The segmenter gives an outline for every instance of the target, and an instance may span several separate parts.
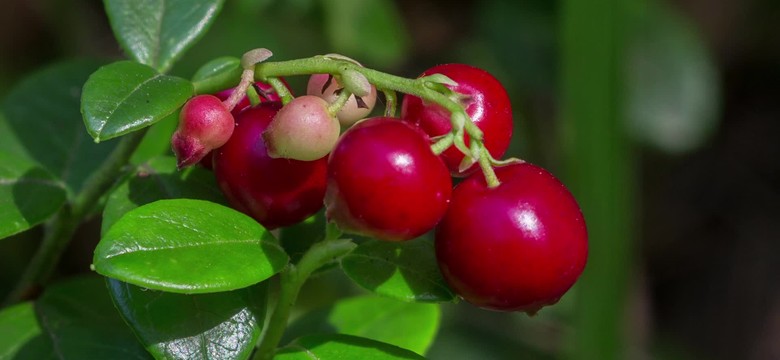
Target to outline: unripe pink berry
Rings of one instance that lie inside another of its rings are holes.
[[[235,126],[234,117],[220,99],[212,95],[197,95],[188,101],[183,107],[179,116],[179,124],[171,140],[173,150],[177,158],[177,164],[179,168],[189,166],[197,163],[210,151],[223,145],[230,138]]]
[[[319,159],[327,155],[338,140],[340,129],[338,120],[329,113],[327,102],[321,98],[309,95],[295,98],[281,109],[270,123],[263,136],[268,148],[268,154],[275,158],[286,158],[304,161],[311,161]]]

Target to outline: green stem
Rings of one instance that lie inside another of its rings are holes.
[[[387,117],[395,117],[397,106],[397,95],[395,91],[381,89],[385,96],[385,110],[384,115]]]
[[[287,104],[293,99],[293,95],[292,95],[287,87],[279,78],[275,77],[271,77],[263,80],[272,86],[281,99],[283,104]],[[255,72],[255,78],[257,78],[257,74]]]
[[[446,96],[425,86],[422,79],[409,79],[389,74],[363,67],[348,61],[331,59],[319,56],[308,58],[276,62],[264,62],[257,65],[255,69],[255,79],[262,81],[269,82],[274,78],[281,76],[306,75],[324,73],[340,75],[346,71],[357,71],[366,77],[370,83],[385,91],[396,91],[419,97],[426,101],[434,103],[446,109],[453,115],[453,119],[460,117],[467,119],[464,126],[471,139],[482,141],[483,137],[482,131],[473,123],[463,107]]]
[[[431,147],[432,152],[437,155],[439,155],[449,148],[454,142],[454,134],[450,133],[444,136],[435,142]]]
[[[486,181],[488,188],[495,188],[499,186],[500,182],[496,175],[491,162],[491,156],[488,151],[485,147],[481,147],[481,154],[479,154],[479,163]]]
[[[352,95],[350,92],[345,89],[342,89],[338,96],[338,98],[329,106],[327,110],[330,115],[335,117],[347,102]]]
[[[275,308],[272,313],[266,330],[262,340],[253,359],[258,360],[272,359],[286,328],[290,312],[296,301],[302,286],[313,272],[324,265],[335,260],[351,251],[356,246],[350,239],[332,239],[316,243],[305,253],[297,265],[289,264],[280,275],[280,288]]]
[[[103,194],[110,189],[116,180],[122,168],[126,164],[146,133],[146,129],[125,135],[112,153],[92,175],[85,182],[81,192],[76,197],[73,202],[62,207],[45,226],[43,241],[14,288],[3,302],[7,305],[20,301],[37,288],[42,286],[49,280],[72,236],[79,224],[90,212]]]
[[[250,85],[247,89],[247,90],[246,94],[250,102],[251,107],[252,106],[256,106],[262,102],[258,93],[255,88],[255,87]]]

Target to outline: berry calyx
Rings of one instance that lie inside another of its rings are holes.
[[[177,158],[177,166],[180,168],[196,164],[212,150],[221,146],[229,140],[235,125],[234,117],[220,99],[212,95],[197,95],[186,102],[180,113],[178,126],[171,139],[172,148]]]
[[[378,117],[363,120],[354,125],[342,135],[329,157],[327,190],[325,198],[326,216],[344,231],[360,234],[391,241],[403,241],[417,237],[432,229],[443,216],[449,202],[452,184],[447,169],[440,159],[431,151],[428,137],[418,128],[394,118]]]
[[[523,311],[533,314],[543,306],[553,304],[573,285],[583,271],[588,251],[586,226],[578,204],[563,184],[543,168],[527,163],[519,163],[496,168],[495,172],[501,183],[498,187],[489,189],[481,173],[473,174],[454,189],[451,202],[446,214],[436,229],[435,242],[437,261],[444,277],[452,289],[466,301],[483,308],[505,311]]]
[[[453,63],[435,66],[422,73],[420,77],[441,74],[456,82],[457,86],[442,84],[453,91],[453,100],[460,103],[476,126],[484,132],[483,143],[485,147],[494,158],[501,158],[508,148],[513,130],[511,103],[506,91],[497,79],[484,70],[469,65]],[[425,102],[418,97],[407,95],[402,99],[401,118],[418,126],[430,136],[434,137],[450,133],[452,129],[450,112],[436,104]],[[440,155],[447,165],[453,176],[462,177],[470,175],[479,169],[475,163],[463,171],[459,169],[465,155],[453,145]],[[464,140],[469,146],[469,137],[466,133]]]
[[[322,208],[326,182],[327,157],[312,161],[304,161],[271,158],[268,154],[266,145],[262,135],[282,106],[279,102],[268,102],[243,110],[236,119],[236,129],[228,142],[214,152],[213,166],[217,182],[227,199],[234,208],[251,216],[269,230],[295,224],[307,218]]]
[[[375,86],[370,85],[370,89],[367,95],[361,96],[352,95],[336,115],[340,123],[345,127],[353,124],[357,121],[364,118],[370,114],[376,103],[377,91]],[[309,79],[307,87],[307,94],[317,96],[322,98],[330,104],[336,102],[339,96],[340,91],[343,91],[343,87],[336,78],[328,74],[313,74]]]
[[[337,142],[340,132],[340,126],[338,120],[328,112],[328,103],[320,97],[305,95],[296,98],[284,106],[276,115],[266,130],[263,135],[270,156],[276,158],[286,158],[305,161],[317,160],[327,155]]]

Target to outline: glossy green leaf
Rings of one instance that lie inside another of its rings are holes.
[[[150,127],[143,139],[136,149],[131,157],[130,162],[134,164],[140,164],[158,156],[165,155],[172,155],[171,140],[172,136],[178,125],[180,111],[175,111]]]
[[[172,157],[156,157],[136,167],[133,173],[123,180],[109,196],[104,208],[101,229],[104,235],[120,217],[129,211],[141,206],[158,200],[182,198],[207,200],[218,203],[226,203],[224,198],[216,183],[213,173],[200,167],[192,167],[179,171],[176,167],[176,159]]]
[[[5,118],[0,118],[0,150],[35,161],[66,184],[71,195],[80,191],[87,177],[108,157],[117,142],[94,144],[84,130],[84,124],[79,109],[79,102],[82,87],[90,74],[100,66],[98,62],[87,60],[58,63],[33,74],[14,87],[2,103]]]
[[[121,61],[104,66],[92,74],[84,85],[81,108],[87,130],[96,142],[113,138],[152,125],[178,110],[193,94],[193,85],[187,80],[172,76],[162,75],[150,67],[131,61]]]
[[[369,359],[373,360],[410,359],[424,359],[423,357],[411,351],[388,344],[355,336],[339,334],[309,335],[298,339],[277,352],[274,360],[303,360],[322,359],[361,360]]]
[[[58,210],[66,200],[66,192],[65,185],[48,172],[29,160],[0,151],[0,239],[25,230],[46,220]]]
[[[107,279],[108,288],[118,310],[150,353],[157,359],[180,359],[184,360],[197,359],[245,359],[249,357],[260,334],[264,319],[266,304],[266,284],[262,283],[254,286],[229,292],[189,295],[150,290],[112,279]]]
[[[0,313],[0,359],[55,359],[54,352],[50,339],[42,330],[34,311],[32,302],[27,302],[3,309]]]
[[[694,29],[693,24],[668,6],[650,0],[645,7],[635,15],[634,28],[626,69],[627,104],[630,133],[636,140],[668,153],[679,153],[696,149],[705,143],[718,127],[720,86],[716,64],[706,48],[705,42]]]
[[[138,341],[128,326],[124,322],[112,303],[102,278],[96,276],[76,277],[49,287],[34,305],[44,328],[49,335],[58,358],[66,360],[93,359],[150,359],[151,357]]]
[[[224,0],[203,0],[199,1],[179,0],[139,0],[135,1],[115,0],[104,0],[105,8],[115,35],[124,50],[134,59],[139,62],[150,66],[161,72],[166,72],[182,54],[194,44],[208,29],[222,7]]]
[[[98,273],[142,287],[178,293],[207,293],[233,290],[249,286],[264,280],[278,272],[287,262],[287,256],[266,230],[251,218],[230,208],[207,201],[187,199],[160,200],[134,209],[115,222],[98,244],[94,256],[94,268]]]
[[[342,267],[345,273],[356,283],[362,287],[381,295],[407,301],[438,302],[445,302],[454,300],[454,295],[445,282],[437,266],[432,240],[427,238],[421,238],[416,240],[404,242],[391,242],[372,240],[362,243],[353,251],[342,259]]]
[[[240,59],[233,57],[221,57],[210,61],[197,70],[192,79],[197,94],[210,93],[215,93],[230,87],[224,84],[230,84],[234,86],[238,84],[243,71],[240,64]]]
[[[393,299],[368,295],[341,300],[329,308],[312,311],[295,321],[288,329],[288,333],[299,335],[317,333],[340,333],[368,338],[401,347],[424,355],[436,336],[440,322],[441,312],[438,304],[413,303],[400,301]]]
[[[404,22],[400,15],[395,3],[389,0],[344,0],[329,2],[323,7],[324,13],[325,28],[328,39],[336,52],[345,54],[378,67],[386,67],[396,65],[404,58],[408,49],[408,34],[403,26]]]

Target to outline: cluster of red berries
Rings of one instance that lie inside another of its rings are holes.
[[[283,106],[273,91],[262,91],[265,101],[255,106],[240,104],[231,113],[216,96],[200,95],[188,101],[181,114],[180,126],[172,140],[181,166],[192,165],[206,156],[227,199],[236,209],[248,214],[269,229],[294,225],[325,207],[327,218],[344,231],[390,241],[407,241],[435,229],[436,257],[443,275],[452,289],[471,304],[495,310],[534,312],[543,306],[554,303],[572,286],[584,269],[587,255],[586,225],[577,203],[564,185],[546,170],[523,161],[494,168],[499,185],[490,187],[477,163],[463,169],[464,154],[453,145],[438,156],[431,150],[432,138],[451,133],[450,111],[407,94],[402,101],[401,117],[367,117],[376,102],[377,93],[374,87],[360,96],[353,94],[335,115],[331,107],[343,90],[337,78],[324,73],[311,76],[306,94]],[[431,68],[421,75],[443,74],[458,84],[446,86],[483,134],[483,146],[495,159],[503,156],[509,144],[513,126],[510,101],[500,82],[483,70],[463,64],[447,64]],[[452,176],[466,178],[453,189]]]

